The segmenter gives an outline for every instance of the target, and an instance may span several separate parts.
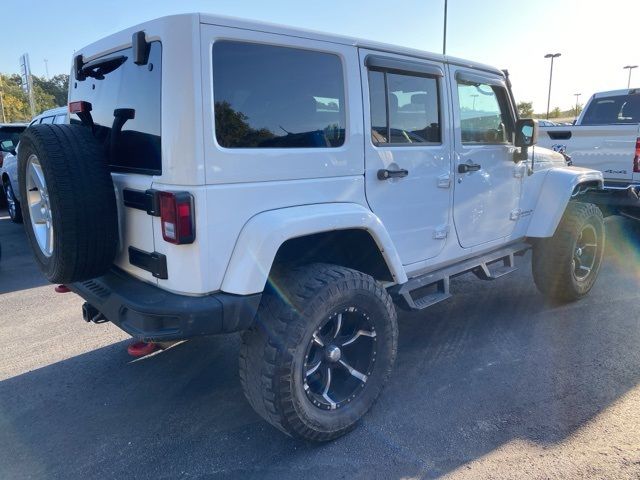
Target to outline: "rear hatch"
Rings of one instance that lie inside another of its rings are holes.
[[[144,252],[154,252],[153,218],[143,210],[125,207],[124,202],[125,190],[136,192],[141,195],[152,186],[154,176],[162,175],[161,144],[161,96],[162,48],[159,40],[149,43],[148,63],[141,65],[135,64],[132,48],[124,49],[93,58],[85,59],[80,78],[71,77],[69,96],[69,103],[81,101],[90,102],[90,113],[95,126],[95,135],[103,144],[111,170],[117,196],[120,232],[120,247],[115,263],[118,267],[140,278],[154,283],[158,282],[151,273],[131,264],[129,260],[129,246]],[[70,118],[71,123],[78,123],[82,121],[79,115],[74,113]]]

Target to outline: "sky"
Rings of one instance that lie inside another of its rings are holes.
[[[510,71],[517,101],[532,101],[536,112],[546,112],[550,61],[543,56],[548,53],[562,53],[554,62],[551,108],[569,109],[576,103],[575,93],[581,93],[580,103],[585,103],[594,92],[626,88],[628,71],[622,69],[626,65],[640,65],[640,42],[639,38],[640,0],[449,0],[447,54],[489,64]],[[383,0],[322,0],[315,2],[295,0],[2,0],[3,19],[19,19],[15,21],[3,21],[0,49],[0,73],[18,73],[20,54],[29,53],[32,71],[36,75],[46,75],[44,58],[48,60],[48,74],[69,73],[73,51],[104,36],[153,18],[175,13],[204,12],[272,22],[400,45],[438,53],[442,52],[444,0],[405,0],[398,2]],[[632,86],[640,87],[640,67],[633,72]]]

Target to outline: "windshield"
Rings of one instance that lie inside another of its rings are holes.
[[[0,150],[4,151],[9,152],[15,149],[19,141],[20,134],[24,131],[25,127],[23,126],[6,126],[4,127],[0,127]]]

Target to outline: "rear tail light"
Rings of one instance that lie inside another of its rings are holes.
[[[635,151],[635,155],[633,165],[633,172],[636,173],[640,173],[640,137],[638,137],[636,143]]]
[[[84,113],[89,112],[92,110],[92,106],[90,102],[82,101],[73,101],[75,102],[70,102],[68,106],[69,108],[69,112],[78,114],[79,113]]]
[[[186,192],[159,192],[160,214],[163,239],[168,242],[176,245],[193,243],[195,239],[195,222],[193,198],[192,195]]]

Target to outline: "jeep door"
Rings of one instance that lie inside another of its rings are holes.
[[[515,122],[515,112],[502,77],[493,73],[449,65],[452,96],[454,124],[454,163],[456,179],[454,189],[454,222],[460,245],[465,249],[508,237],[514,230],[517,221],[523,169],[513,161],[513,134]]]
[[[443,249],[449,230],[448,224],[451,198],[449,131],[443,127],[449,123],[448,95],[444,77],[444,67],[441,63],[362,49],[360,55],[362,74],[365,134],[365,175],[367,200],[373,212],[382,220],[396,247],[403,264],[407,265],[437,256]]]

